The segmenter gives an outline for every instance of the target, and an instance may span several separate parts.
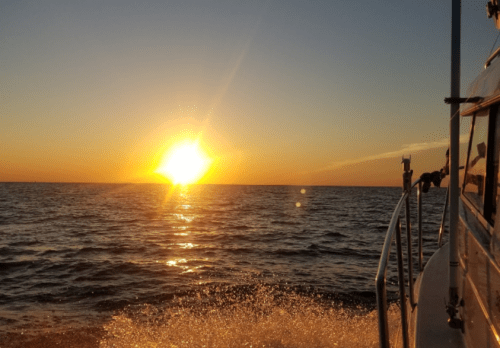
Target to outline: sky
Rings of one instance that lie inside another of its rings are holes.
[[[420,1],[209,1],[20,1],[0,1],[0,181],[77,182],[166,182],[155,171],[167,150],[183,139],[196,139],[212,161],[211,168],[198,182],[212,184],[401,186],[401,155],[411,156],[415,177],[426,171],[438,170],[444,165],[449,131],[449,108],[442,100],[449,95],[451,1],[424,0]],[[462,96],[466,96],[466,88],[481,71],[498,35],[493,23],[485,17],[485,1],[462,0]],[[468,119],[463,119],[461,134],[469,133]]]

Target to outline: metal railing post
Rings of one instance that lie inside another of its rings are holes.
[[[379,342],[381,348],[390,347],[389,338],[388,322],[387,313],[387,303],[386,280],[386,268],[384,271],[384,276],[376,279],[376,293],[378,313],[379,333]]]
[[[411,182],[412,171],[410,169],[411,158],[407,159],[403,158],[402,162],[404,171],[403,176],[403,183],[404,191],[408,193],[405,204],[406,235],[407,237],[407,254],[408,270],[409,274],[408,279],[409,295],[410,303],[413,309],[414,305],[415,307],[414,294],[413,265],[412,250],[411,224],[410,207]]]
[[[407,315],[404,270],[404,264],[401,237],[401,211],[403,206],[406,202],[409,195],[409,190],[405,190],[396,207],[393,213],[387,230],[379,263],[377,274],[375,281],[376,285],[376,292],[379,328],[379,342],[381,348],[390,348],[387,308],[387,287],[386,283],[388,263],[394,234],[396,234],[398,269],[398,281],[401,305],[401,316],[403,335],[403,342],[405,348],[409,346],[408,318]],[[410,189],[421,183],[421,179],[417,179],[413,184],[410,184]]]
[[[404,271],[403,258],[401,238],[401,223],[399,217],[396,227],[396,240],[397,250],[398,272],[398,280],[400,296],[400,302],[401,318],[403,341],[403,348],[409,348],[408,325],[407,321],[406,306],[406,298],[404,276]]]
[[[418,224],[418,243],[419,263],[419,272],[423,271],[423,246],[422,225],[422,184],[419,180],[418,185],[417,192],[417,196]]]

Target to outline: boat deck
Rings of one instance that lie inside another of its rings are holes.
[[[414,288],[418,289],[417,298],[416,318],[415,347],[422,347],[430,348],[435,347],[448,348],[466,347],[460,330],[450,328],[447,323],[448,315],[445,310],[445,306],[448,296],[448,284],[449,276],[448,272],[449,248],[449,243],[441,248],[430,258],[425,267],[425,271],[419,279],[419,284]]]

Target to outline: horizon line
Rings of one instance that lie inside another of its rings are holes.
[[[304,184],[214,184],[210,183],[196,184],[179,185],[168,183],[146,182],[73,182],[59,181],[61,182],[53,181],[0,181],[0,184],[68,184],[73,184],[116,185],[156,185],[179,186],[206,186],[210,185],[227,186],[286,186],[309,187],[383,187],[403,187],[399,185],[382,185],[334,185],[336,184],[328,185]]]

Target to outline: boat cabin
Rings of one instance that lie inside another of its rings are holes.
[[[488,60],[484,70],[469,87],[466,95],[478,98],[478,102],[466,104],[461,113],[462,117],[472,117],[465,169],[461,185],[460,214],[458,229],[459,255],[461,272],[460,285],[462,302],[460,309],[460,317],[462,318],[464,335],[467,347],[500,347],[500,214],[497,214],[500,192],[499,188],[500,115],[500,50],[497,50]]]

